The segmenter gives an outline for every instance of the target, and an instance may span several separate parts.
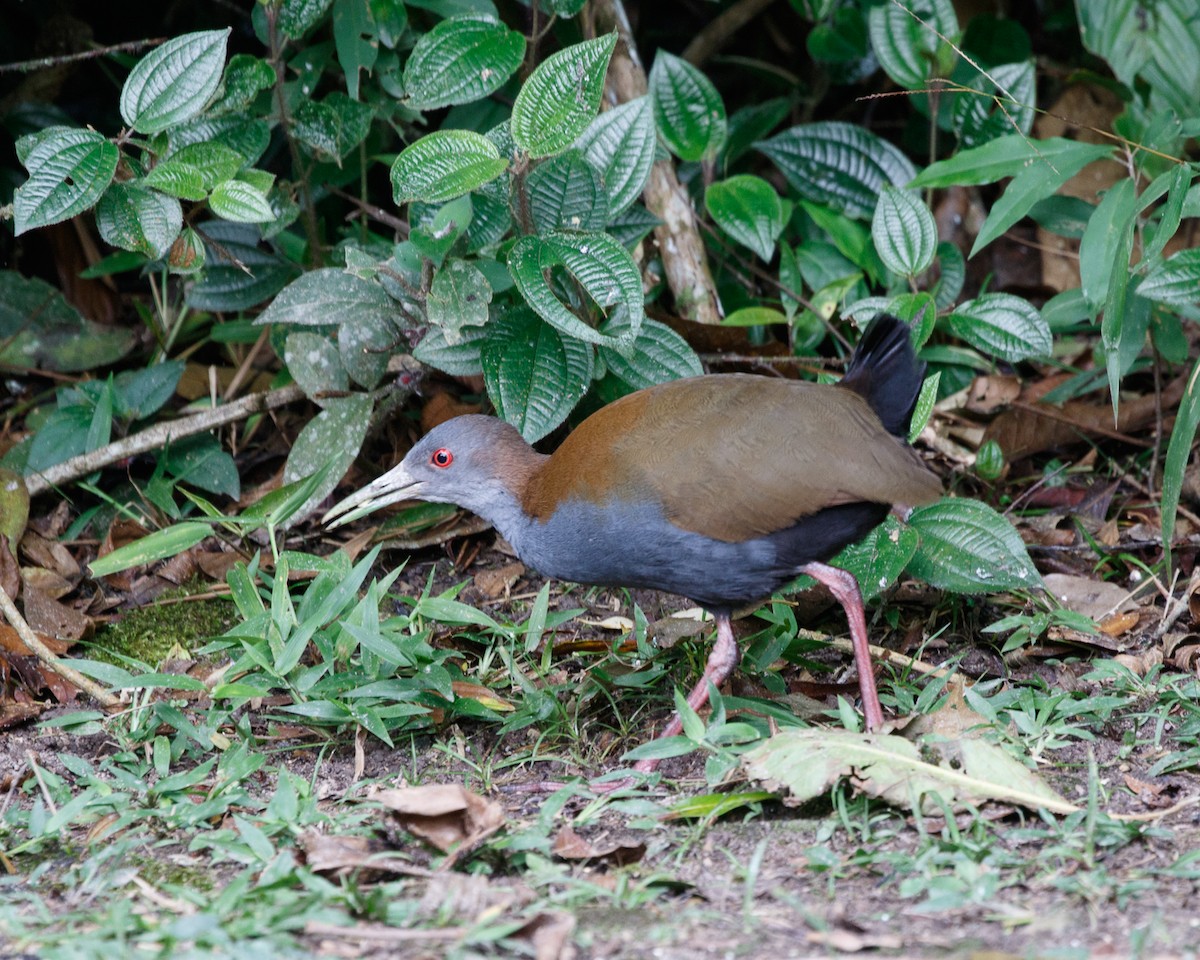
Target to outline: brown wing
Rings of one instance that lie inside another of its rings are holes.
[[[936,499],[941,493],[941,483],[902,442],[887,433],[861,396],[840,387],[743,375],[719,375],[676,381],[638,392],[598,411],[575,431],[549,461],[531,507],[548,514],[562,498],[574,496],[597,501],[652,498],[662,503],[669,518],[682,528],[734,542],[780,530],[830,505],[860,501],[912,505]]]

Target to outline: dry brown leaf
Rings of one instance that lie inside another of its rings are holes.
[[[903,938],[892,934],[871,934],[839,925],[823,931],[812,931],[806,934],[806,941],[811,944],[822,945],[843,952],[860,952],[867,949],[898,950],[903,946]]]
[[[45,538],[33,530],[26,532],[20,543],[21,552],[34,564],[56,573],[64,579],[77,583],[82,573],[75,557],[65,545],[59,542]]]
[[[1112,614],[1098,623],[1099,628],[1106,636],[1117,637],[1123,635],[1137,626],[1140,621],[1140,615],[1136,612],[1129,612]]]
[[[58,600],[74,591],[75,585],[62,577],[54,571],[41,567],[26,566],[21,568],[20,574],[23,584],[38,589],[44,594]]]
[[[1092,434],[1111,434],[1114,428],[1111,404],[1080,401],[1069,401],[1059,406],[1038,406],[1030,390],[1019,401],[1025,405],[1003,412],[985,430],[984,440],[994,440],[1000,445],[1008,461],[1016,461],[1036,453],[1075,443]],[[1154,421],[1158,407],[1154,394],[1131,396],[1122,400],[1115,429],[1120,434],[1132,436]],[[1181,376],[1167,384],[1162,391],[1161,409],[1172,409],[1178,404],[1186,388],[1186,376]]]
[[[1059,573],[1051,573],[1044,576],[1047,591],[1064,607],[1098,621],[1113,612],[1119,613],[1128,611],[1137,606],[1129,590],[1117,584],[1095,578]]]
[[[7,535],[0,534],[0,588],[11,598],[17,598],[21,585],[20,571],[17,560],[10,548]]]
[[[196,564],[203,573],[211,579],[220,582],[225,582],[228,571],[242,559],[240,555],[233,551],[210,551],[198,550],[193,553]]]
[[[1130,791],[1135,794],[1142,803],[1148,807],[1157,808],[1168,806],[1172,803],[1171,799],[1162,795],[1169,785],[1164,783],[1156,784],[1145,781],[1126,773],[1123,778],[1125,784]]]
[[[561,911],[539,913],[513,934],[514,939],[526,940],[532,944],[535,960],[571,960],[576,954],[571,939],[577,922],[571,914]]]
[[[1172,633],[1166,635],[1163,639],[1161,655],[1165,662],[1176,668],[1185,672],[1200,675],[1200,635],[1193,633]]]
[[[93,625],[92,620],[68,605],[63,604],[26,583],[24,606],[25,618],[33,630],[40,635],[49,635],[69,643],[77,641],[91,632]]]
[[[505,823],[503,807],[456,784],[433,784],[409,788],[380,790],[372,797],[390,811],[403,828],[428,842],[444,853],[456,849],[469,849],[500,829]]]
[[[397,855],[395,851],[382,841],[362,836],[330,836],[312,828],[302,832],[299,838],[308,866],[316,872],[344,874],[353,869],[365,869],[402,875],[431,876],[431,871],[416,866]]]
[[[451,687],[456,697],[471,699],[496,712],[509,712],[515,709],[513,705],[498,696],[485,686],[465,681],[451,681]]]
[[[15,629],[5,623],[0,623],[0,650],[16,656],[33,657],[32,653],[21,640]],[[61,656],[67,652],[72,643],[43,634],[38,634],[38,638],[54,653]]]
[[[181,585],[192,579],[195,575],[197,565],[193,550],[187,550],[170,558],[158,566],[155,571],[156,575],[165,579],[176,585]]]
[[[525,575],[526,567],[520,561],[514,561],[498,568],[482,570],[476,573],[474,577],[474,585],[486,598],[495,600],[502,596],[507,597],[513,587],[521,577]]]
[[[38,702],[18,702],[14,700],[0,700],[0,729],[6,729],[36,718],[46,709],[46,704]]]
[[[977,376],[968,390],[964,409],[974,413],[990,414],[1009,405],[1019,397],[1021,392],[1020,379],[1014,376],[995,375]]]
[[[1158,647],[1153,647],[1139,654],[1117,654],[1112,657],[1113,661],[1124,667],[1137,676],[1146,676],[1150,670],[1162,664],[1164,660],[1163,650]]]
[[[611,839],[597,845],[582,837],[569,825],[564,825],[555,836],[551,852],[559,858],[567,860],[607,860],[618,866],[640,861],[646,855],[646,843],[631,840]]]

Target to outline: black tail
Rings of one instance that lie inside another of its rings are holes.
[[[913,412],[924,378],[925,364],[917,360],[912,346],[909,326],[892,315],[879,314],[869,324],[855,350],[841,384],[860,394],[868,403],[888,432],[902,439],[907,438]]]

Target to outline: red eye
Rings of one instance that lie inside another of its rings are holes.
[[[454,457],[451,451],[446,448],[439,448],[430,456],[430,463],[434,466],[440,468],[446,468],[452,464]]]

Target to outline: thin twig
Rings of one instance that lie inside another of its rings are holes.
[[[109,691],[71,667],[62,660],[40,640],[21,614],[4,588],[0,586],[0,609],[21,640],[41,662],[75,686],[82,690],[106,708],[114,708],[121,705],[120,699]]]
[[[76,53],[58,56],[37,58],[30,60],[0,65],[0,74],[11,72],[30,72],[104,56],[111,53],[126,52],[136,52],[147,47],[157,46],[165,42],[166,38],[152,38],[113,45]]]
[[[243,419],[255,413],[263,412],[303,399],[304,393],[298,385],[294,384],[263,393],[251,394],[239,400],[175,421],[158,424],[141,432],[114,442],[94,451],[70,459],[26,478],[26,484],[31,497],[124,459],[158,449],[171,442]]]
[[[774,0],[740,0],[716,17],[697,33],[682,53],[682,58],[697,67],[701,66],[716,52],[727,44],[738,30],[745,26],[774,2]]]

